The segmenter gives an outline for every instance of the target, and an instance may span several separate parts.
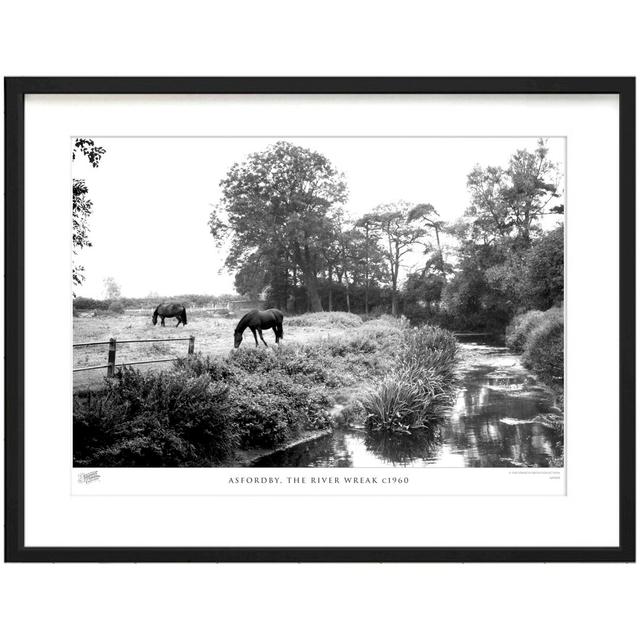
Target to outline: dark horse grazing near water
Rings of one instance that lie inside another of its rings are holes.
[[[243,333],[247,327],[252,331],[257,348],[258,346],[257,332],[265,346],[268,346],[263,337],[262,330],[272,328],[274,331],[277,344],[283,337],[283,329],[282,325],[283,319],[283,313],[277,309],[269,309],[264,311],[256,310],[252,310],[243,316],[236,327],[234,335],[234,347],[238,348],[242,340]]]
[[[161,303],[156,308],[153,314],[152,321],[155,326],[159,315],[161,319],[161,326],[165,326],[165,317],[174,317],[179,319],[176,325],[176,327],[180,325],[180,323],[187,324],[187,318],[186,309],[184,305],[177,303]]]

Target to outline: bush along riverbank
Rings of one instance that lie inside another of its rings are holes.
[[[225,358],[197,355],[177,361],[171,371],[142,371],[124,367],[97,392],[74,395],[74,465],[145,467],[241,464],[253,457],[339,425],[365,424],[371,431],[400,433],[418,429],[432,433],[438,417],[450,405],[457,345],[451,333],[432,327],[410,328],[405,320],[383,317],[365,322],[360,317],[341,314],[317,314],[310,325],[323,338],[304,343],[281,344],[279,348],[239,348]],[[300,316],[294,320],[302,325],[310,319]]]
[[[553,307],[545,311],[533,310],[517,315],[508,326],[506,332],[506,346],[511,350],[521,355],[522,364],[536,375],[538,379],[553,391],[556,413],[550,413],[539,416],[540,420],[556,431],[556,445],[563,451],[564,447],[564,316],[562,307]],[[559,457],[553,466],[564,466],[563,457]]]
[[[564,380],[564,319],[562,307],[554,307],[546,311],[533,310],[516,316],[507,328],[506,333],[506,346],[515,353],[522,354],[522,363],[529,369],[544,383],[551,387],[558,394],[563,394]]]

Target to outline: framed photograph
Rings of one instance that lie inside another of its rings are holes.
[[[635,561],[635,78],[5,78],[6,256],[5,333],[6,461],[6,561],[550,562]]]

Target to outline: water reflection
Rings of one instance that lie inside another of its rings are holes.
[[[552,394],[537,383],[520,364],[519,359],[503,347],[474,343],[461,345],[463,355],[459,369],[458,394],[449,415],[440,426],[438,437],[433,440],[421,429],[410,435],[388,434],[363,430],[344,430],[260,459],[253,466],[270,467],[320,467],[451,466],[482,467],[531,466],[544,467],[561,462],[563,444],[557,431],[545,420],[544,415],[554,411]]]
[[[410,465],[417,460],[429,461],[433,459],[437,446],[438,439],[433,437],[430,432],[423,429],[419,429],[410,434],[390,434],[379,431],[366,431],[364,437],[364,446],[379,459],[391,464],[402,466]]]

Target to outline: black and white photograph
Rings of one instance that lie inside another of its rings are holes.
[[[634,388],[634,81],[626,78],[298,78],[18,78],[8,82],[7,203],[7,357],[9,545],[13,559],[114,562],[522,562],[627,561],[633,558]]]
[[[78,469],[175,467],[528,468],[564,468],[565,137],[541,136],[511,137],[294,137],[74,137],[70,144],[72,207],[73,406],[73,466]]]
[[[3,5],[4,145],[4,543],[0,592],[2,637],[75,640],[235,638],[327,640],[340,637],[523,640],[622,638],[637,626],[637,226],[637,130],[638,20],[631,2],[510,4],[502,0],[450,3],[262,3],[48,3],[25,0]]]

